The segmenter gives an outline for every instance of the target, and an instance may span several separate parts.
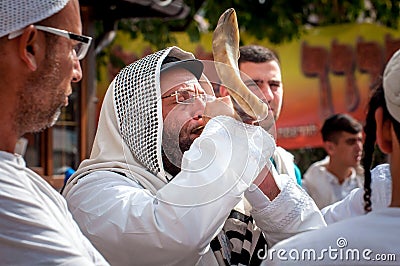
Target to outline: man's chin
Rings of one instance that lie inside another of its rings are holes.
[[[32,133],[38,133],[43,131],[46,129],[51,127],[55,125],[61,113],[61,112],[60,108],[58,108],[51,118],[50,116],[50,118],[47,121],[43,121],[43,119],[41,123],[38,122],[33,125],[32,125],[27,129],[26,134],[27,132]]]
[[[174,177],[181,171],[180,167],[175,163],[172,163],[169,159],[167,155],[165,153],[163,148],[162,150],[162,156],[163,166],[164,170],[170,174]]]
[[[49,125],[47,126],[50,127],[51,127],[55,125],[59,118],[61,114],[61,108],[58,108],[52,117]]]
[[[183,153],[189,150],[190,148],[190,147],[194,141],[197,137],[195,138],[184,141],[182,141],[179,143],[179,147],[180,147],[182,153]]]

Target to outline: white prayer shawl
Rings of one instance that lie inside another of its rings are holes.
[[[244,192],[267,162],[275,148],[275,144],[271,136],[259,127],[244,124],[228,117],[218,117],[210,120],[200,137],[196,139],[189,150],[184,154],[181,168],[204,169],[200,171],[182,171],[170,182],[171,176],[164,171],[161,154],[161,146],[163,122],[161,109],[160,68],[163,60],[168,54],[185,60],[194,56],[175,47],[171,47],[148,56],[124,68],[112,82],[106,94],[101,111],[98,129],[90,158],[82,162],[77,171],[68,181],[63,193],[69,204],[70,209],[82,230],[112,265],[126,265],[133,262],[143,265],[190,265],[197,264],[212,265],[217,264],[215,256],[210,252],[209,243],[221,229],[228,214],[241,199]]]

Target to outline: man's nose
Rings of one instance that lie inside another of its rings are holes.
[[[362,151],[363,149],[363,142],[360,140],[356,142],[356,148],[358,151]]]
[[[269,102],[274,98],[274,95],[270,87],[267,82],[266,84],[265,82],[259,87],[263,95],[263,98]]]
[[[81,67],[80,62],[77,58],[74,58],[73,69],[72,83],[73,82],[79,82],[82,78],[82,71]]]
[[[195,120],[197,117],[197,119],[203,115],[206,103],[204,100],[198,97],[196,97],[195,96],[194,101],[190,106],[192,109],[192,116]]]

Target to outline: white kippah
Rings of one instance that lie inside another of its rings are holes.
[[[32,24],[45,19],[53,15],[58,12],[65,7],[69,0],[0,0],[0,38],[10,33],[24,28]]]
[[[385,96],[386,105],[389,112],[393,118],[400,122],[400,50],[396,51],[387,64],[384,71],[383,80],[383,85]]]

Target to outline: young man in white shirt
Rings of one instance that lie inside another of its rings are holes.
[[[363,186],[363,172],[360,164],[363,148],[362,124],[347,114],[335,114],[325,120],[321,130],[324,148],[328,155],[323,160],[313,163],[307,170],[304,175],[303,186],[314,200],[320,209],[341,200],[349,194],[351,190]]]

